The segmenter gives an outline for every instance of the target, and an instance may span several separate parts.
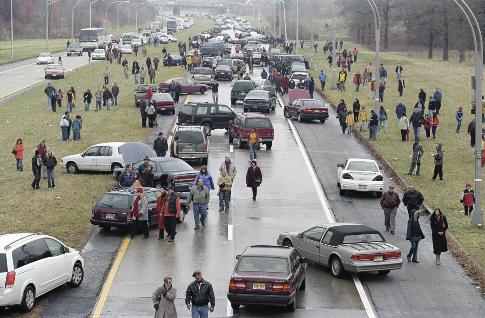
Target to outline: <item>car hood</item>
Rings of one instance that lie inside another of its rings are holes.
[[[301,233],[299,232],[283,232],[285,233],[281,233],[280,236],[289,237],[295,237],[299,234]]]
[[[142,160],[145,156],[152,157],[156,157],[155,151],[149,146],[147,144],[135,142],[131,142],[121,145],[118,150],[122,157],[125,164],[130,164]]]
[[[82,154],[80,153],[78,154],[76,154],[63,157],[62,158],[61,160],[64,162],[66,162],[70,160],[73,160],[82,158]]]

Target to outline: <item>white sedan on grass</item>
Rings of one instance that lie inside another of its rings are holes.
[[[53,53],[47,52],[43,52],[42,54],[41,52],[37,59],[37,64],[50,64],[54,63],[54,58],[52,54]]]
[[[371,159],[349,158],[342,164],[337,164],[338,169],[337,172],[337,185],[340,191],[340,195],[344,195],[346,191],[373,192],[379,197],[382,195],[384,184],[383,175],[376,161]]]
[[[92,52],[91,59],[94,60],[105,60],[106,58],[106,53],[104,49],[96,49]]]
[[[133,54],[133,50],[130,44],[122,44],[124,45],[119,45],[118,49],[119,49],[122,54]]]

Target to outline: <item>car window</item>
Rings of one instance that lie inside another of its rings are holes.
[[[217,114],[217,110],[215,104],[214,106],[210,106],[210,114],[213,115]]]
[[[198,106],[196,111],[196,115],[206,115],[207,113],[207,111],[208,107],[206,106]]]
[[[38,239],[28,243],[16,249],[12,252],[12,256],[15,270],[16,269],[29,264],[43,259],[51,256],[51,253],[48,248],[44,240],[45,239]]]
[[[271,121],[267,118],[250,118],[246,119],[246,127],[249,128],[272,128],[272,126]]]
[[[249,92],[246,98],[251,99],[249,98],[260,99],[265,99],[269,98],[269,95],[267,91],[263,90],[254,90],[250,92]]]
[[[313,241],[320,242],[324,232],[325,232],[325,228],[319,227],[315,227],[313,228],[308,230],[303,233],[303,237],[309,239]]]
[[[346,243],[357,243],[376,242],[383,242],[384,240],[382,236],[380,234],[376,233],[364,233],[362,234],[355,234],[345,235],[343,241],[344,245]]]
[[[108,146],[102,146],[99,153],[99,156],[111,156],[112,152],[112,148]]]
[[[134,164],[133,165],[133,171],[137,172],[139,168],[144,162],[144,160],[140,160],[142,161],[139,161]],[[153,168],[153,172],[157,172],[157,167],[156,163],[150,160],[149,163]]]
[[[8,271],[7,264],[6,254],[2,253],[0,253],[0,273],[4,273]]]
[[[97,203],[95,207],[104,209],[108,208],[117,209],[130,209],[131,205],[131,196],[129,195],[121,195],[113,194],[107,193],[109,194],[105,194]]]
[[[250,256],[243,256],[241,258],[236,270],[236,271],[241,272],[255,272],[278,273],[288,273],[288,260],[285,258],[270,257]]]
[[[234,112],[229,108],[230,107],[224,106],[219,105],[218,108],[218,112],[221,114],[230,114]]]
[[[182,160],[178,160],[176,159],[174,160],[169,160],[161,162],[160,163],[161,169],[163,172],[167,172],[184,171],[193,170],[193,169],[189,164]]]
[[[323,238],[322,243],[327,244],[329,244],[333,235],[333,231],[330,230],[326,232]]]
[[[364,171],[379,172],[379,170],[377,166],[374,162],[362,161],[350,161],[347,167],[346,166],[346,170],[357,171]]]
[[[55,240],[48,238],[46,238],[45,241],[50,252],[52,256],[58,256],[64,254],[64,247],[62,244]]]
[[[197,144],[204,143],[204,139],[203,134],[201,131],[189,130],[184,130],[182,131],[177,131],[175,135],[179,137],[179,142],[184,143],[193,143]]]
[[[305,107],[316,108],[321,108],[325,107],[325,105],[322,101],[318,100],[304,100],[302,102]]]
[[[234,84],[233,89],[238,90],[251,90],[255,87],[254,86],[252,82],[246,82],[236,81]]]
[[[97,146],[96,146],[89,148],[84,154],[84,156],[98,156],[99,154],[99,152],[101,147]]]
[[[193,109],[193,105],[185,105],[180,109],[179,113],[190,114],[192,114]]]

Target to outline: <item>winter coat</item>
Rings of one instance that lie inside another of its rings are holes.
[[[435,165],[440,166],[444,165],[443,164],[443,156],[442,145],[443,144],[439,143],[436,148],[436,153],[433,154]]]
[[[138,208],[136,208],[135,203],[136,199],[137,201],[138,196],[135,197],[133,201],[133,208],[130,213],[130,216],[134,218],[138,217],[139,220],[143,221],[147,221],[148,219],[148,203],[147,199],[145,195],[143,195],[138,201]]]
[[[374,113],[376,112],[372,112],[371,115],[369,123],[370,126],[377,126],[378,124],[378,118],[377,114]]]
[[[162,137],[159,137],[154,140],[153,149],[154,149],[156,153],[167,151],[168,147],[168,144],[166,139]]]
[[[84,103],[86,103],[90,104],[93,96],[92,96],[91,92],[86,91],[83,95]]]
[[[18,144],[16,143],[13,148],[15,151],[15,158],[18,160],[23,160],[24,156],[24,144]]]
[[[379,113],[379,121],[383,121],[387,120],[387,112],[384,110],[380,110]]]
[[[439,124],[439,117],[437,116],[433,116],[432,118],[431,116],[431,120],[430,122],[432,127],[437,127]]]
[[[262,174],[260,168],[257,166],[254,168],[250,166],[247,171],[246,177],[246,181],[247,187],[258,187],[261,185],[262,179]]]
[[[237,173],[237,170],[233,162],[232,161],[229,163],[229,167],[227,167],[227,165],[225,161],[223,161],[220,166],[219,170],[222,175],[223,170],[224,171],[232,178],[230,179],[234,179]]]
[[[419,191],[416,190],[412,191],[406,191],[403,196],[402,199],[403,204],[407,207],[418,207],[423,203],[424,199],[423,195],[419,192]]]
[[[438,102],[441,102],[442,98],[442,93],[438,91],[435,91],[433,95],[433,99]]]
[[[196,186],[199,179],[202,179],[204,184],[209,190],[213,190],[215,189],[213,179],[210,173],[206,172],[208,173],[199,173],[196,177],[194,181],[193,185]]]
[[[399,129],[401,130],[405,130],[409,129],[409,121],[407,117],[403,116],[402,115],[399,119]]]
[[[358,115],[359,122],[366,122],[368,120],[367,116],[367,112],[364,110],[363,110],[359,112],[359,117]]]
[[[420,143],[415,143],[414,142],[413,147],[412,161],[416,162],[419,166],[420,164],[420,159],[424,152],[422,145],[418,144]]]
[[[224,178],[224,176],[220,176],[218,179],[217,183],[220,188],[221,191],[230,191],[232,186],[232,180],[230,176],[226,175]]]
[[[117,97],[119,94],[119,87],[117,85],[113,85],[112,89],[111,90],[112,95],[115,97]]]
[[[72,131],[76,133],[80,132],[80,131],[82,128],[82,124],[81,120],[77,119],[75,119],[72,123],[72,128],[71,126]]]
[[[206,306],[210,302],[211,307],[215,307],[215,297],[212,285],[208,282],[204,280],[200,282],[194,281],[187,287],[186,294],[185,303],[188,304],[192,303],[193,306]]]
[[[128,173],[126,173],[126,170],[119,175],[119,183],[121,187],[131,187],[133,184],[135,180],[136,175],[134,172]]]
[[[191,201],[195,204],[208,204],[210,200],[210,196],[209,189],[204,185],[202,189],[199,188],[197,184],[191,188],[187,201],[188,205]]]
[[[397,208],[400,204],[400,199],[398,193],[393,191],[392,193],[388,191],[383,193],[380,202],[381,207],[387,209],[392,209]]]
[[[177,314],[176,309],[174,302],[177,294],[177,290],[173,287],[168,290],[166,290],[164,286],[160,286],[162,287],[157,288],[152,295],[152,300],[154,305],[158,305],[158,309],[155,314],[154,318],[177,318]]]
[[[413,127],[420,127],[424,119],[424,118],[421,113],[422,112],[416,111],[414,111],[410,118],[410,122],[412,123]]]
[[[40,157],[35,155],[32,158],[32,171],[35,176],[38,173],[40,173],[40,170],[42,165],[42,161]]]
[[[419,219],[419,215],[420,211],[416,210],[413,210],[413,215],[408,221],[406,236],[406,240],[413,241],[418,241],[425,238],[425,237],[420,226]]]
[[[473,206],[475,202],[475,195],[473,190],[471,189],[472,190],[465,189],[461,194],[460,199],[460,203],[467,207]]]
[[[53,169],[57,164],[57,160],[56,160],[55,156],[46,156],[43,161],[43,165],[47,168],[49,169]]]
[[[358,113],[360,110],[361,106],[359,102],[354,102],[353,105],[353,111],[354,113]]]
[[[418,95],[418,97],[420,100],[425,101],[426,99],[426,93],[424,91],[420,91]]]
[[[346,123],[347,126],[352,126],[354,123],[354,116],[351,112],[350,114],[347,114],[345,123]]]
[[[433,252],[434,254],[439,255],[440,253],[448,251],[447,245],[446,232],[448,228],[447,218],[443,215],[438,219],[433,212],[430,218],[430,224],[432,232]],[[442,235],[438,234],[438,232],[442,232]]]
[[[363,79],[361,75],[361,74],[358,73],[354,75],[353,82],[355,84],[361,84],[363,83]]]
[[[147,165],[143,164],[139,166],[138,171],[138,177],[140,180],[143,186],[148,187],[152,187],[153,185],[153,176],[154,178],[153,166],[150,164]]]
[[[338,104],[337,109],[337,113],[339,113],[343,111],[344,110],[346,110],[346,104],[342,102]]]
[[[396,106],[396,109],[395,110],[397,118],[400,119],[402,115],[402,114],[406,112],[406,108],[404,104],[400,103]]]

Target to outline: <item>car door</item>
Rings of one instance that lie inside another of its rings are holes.
[[[49,238],[44,238],[45,242],[51,254],[49,262],[51,266],[53,266],[52,270],[54,274],[53,288],[61,285],[69,281],[71,277],[72,272],[71,261],[71,255],[68,253],[66,253],[66,249],[63,244],[62,244],[56,240]]]
[[[216,113],[217,121],[217,127],[221,129],[226,128],[226,130],[229,126],[229,121],[235,119],[236,115],[228,106],[222,105],[217,105],[217,115]]]
[[[199,125],[207,118],[209,110],[209,105],[199,105],[196,107],[195,116],[196,122],[194,123]]]
[[[78,163],[78,168],[81,170],[87,170],[91,171],[96,170],[96,159],[99,155],[99,152],[101,148],[100,146],[93,146],[84,152],[81,156]]]
[[[320,258],[320,243],[326,228],[320,227],[314,227],[302,233],[302,237],[299,241],[299,245],[297,249],[303,257],[311,260],[315,262],[319,262]]]
[[[329,257],[331,253],[335,248],[330,243],[332,242],[332,238],[334,234],[333,230],[330,227],[325,233],[322,239],[320,246],[320,263],[326,265],[328,265]]]
[[[292,116],[293,117],[297,117],[298,115],[298,110],[300,103],[300,101],[298,100],[294,101],[293,102],[290,106],[290,113]]]
[[[113,147],[109,146],[101,146],[100,149],[99,154],[96,159],[96,170],[101,171],[111,171],[111,165],[113,162]]]

